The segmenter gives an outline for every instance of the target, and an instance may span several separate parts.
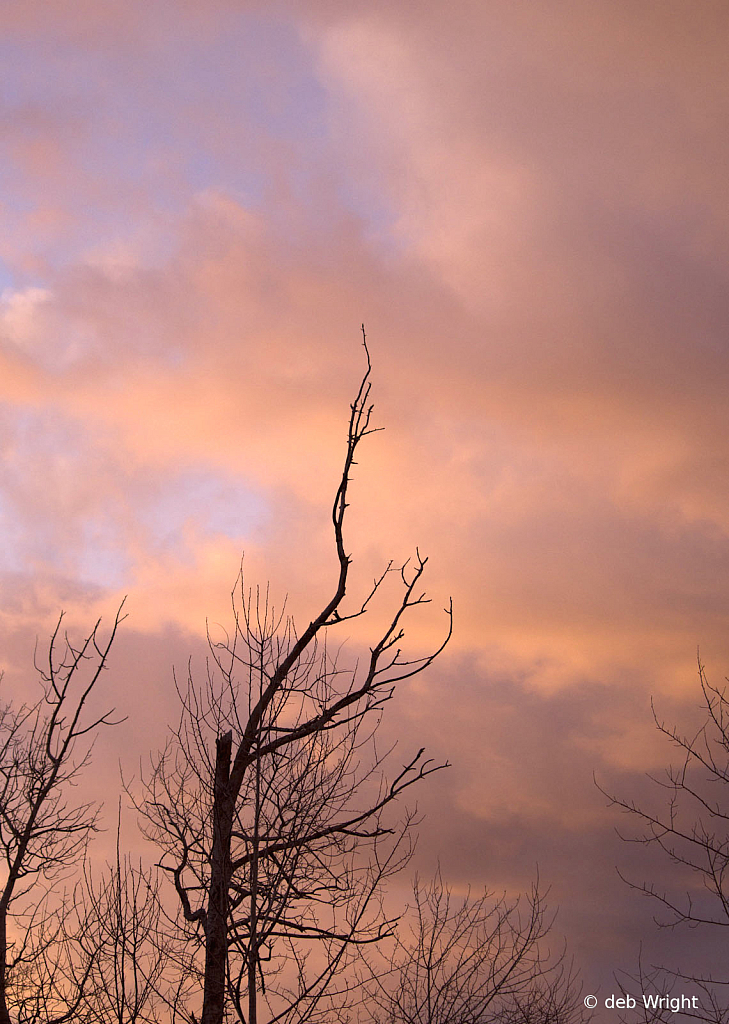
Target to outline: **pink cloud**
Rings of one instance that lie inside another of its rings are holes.
[[[459,759],[451,781],[435,787],[423,847],[434,856],[442,829],[453,829],[452,869],[461,879],[478,870],[504,885],[524,884],[540,846],[562,900],[574,899],[570,928],[584,938],[592,928],[587,898],[569,893],[571,871],[588,892],[592,857],[595,899],[617,901],[607,945],[628,947],[641,925],[605,879],[621,849],[600,845],[611,826],[589,777],[596,764],[634,785],[642,768],[662,764],[647,709],[650,691],[673,701],[678,715],[694,700],[696,644],[720,674],[728,659],[724,611],[727,603],[726,264],[725,5],[665,3],[436,5],[307,3],[303,8],[200,3],[171,6],[58,3],[4,6],[13,88],[3,126],[8,183],[0,255],[9,273],[0,300],[0,357],[5,459],[3,611],[9,679],[20,686],[26,639],[63,604],[76,623],[128,593],[133,625],[117,668],[127,696],[146,693],[160,725],[171,703],[162,667],[200,649],[207,615],[222,622],[242,551],[250,580],[269,578],[304,618],[329,587],[331,565],[328,508],[337,481],[348,403],[362,366],[358,329],[365,319],[373,353],[376,420],[388,429],[369,440],[356,473],[350,522],[354,570],[363,585],[390,556],[403,561],[418,543],[431,556],[433,607],[410,631],[416,649],[432,642],[449,592],[457,604],[452,653],[395,714],[392,728]],[[154,673],[138,676],[139,651],[154,661]],[[367,638],[353,626],[353,651]]]

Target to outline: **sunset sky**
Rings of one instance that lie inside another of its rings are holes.
[[[673,756],[654,728],[649,699],[669,722],[698,722],[697,646],[712,683],[729,674],[729,431],[726,423],[729,376],[729,6],[722,0],[370,0],[254,3],[240,0],[7,0],[0,7],[0,374],[2,431],[0,660],[13,693],[31,692],[34,637],[47,637],[61,608],[80,630],[127,595],[127,617],[106,685],[127,721],[98,750],[96,785],[116,807],[119,768],[161,745],[176,709],[171,666],[204,659],[205,621],[225,623],[241,555],[249,583],[266,581],[306,623],[328,595],[335,568],[328,515],[343,454],[347,412],[364,366],[359,324],[365,323],[371,352],[377,433],[365,443],[353,482],[349,543],[358,587],[388,561],[426,553],[432,607],[411,622],[410,649],[421,652],[438,641],[449,595],[455,608],[455,636],[437,666],[401,691],[383,726],[405,755],[420,746],[453,765],[422,790],[418,869],[442,872],[457,888],[528,889],[537,864],[587,991],[609,995],[613,970],[633,969],[640,946],[675,963],[701,959],[708,935],[657,936],[650,905],[627,890],[615,872],[670,880],[668,871],[614,835],[621,820],[592,782],[627,796],[646,794],[645,771],[659,772]],[[354,646],[368,637],[366,622],[351,631]]]

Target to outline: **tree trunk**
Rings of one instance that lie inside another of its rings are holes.
[[[0,1024],[11,1024],[11,1019],[8,1011],[6,994],[7,982],[7,913],[4,907],[0,911]]]
[[[257,1024],[257,981],[258,959],[258,885],[261,797],[261,767],[260,758],[257,758],[255,764],[255,803],[250,884],[251,893],[250,900],[250,933],[248,951],[248,1024]]]
[[[229,786],[232,746],[232,731],[217,738],[213,810],[213,837],[211,871],[205,930],[206,944],[202,1024],[223,1024],[224,1013],[227,955],[228,900],[231,875],[231,859],[230,854],[234,804]]]

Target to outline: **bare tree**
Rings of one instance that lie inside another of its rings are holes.
[[[623,993],[637,993],[636,1006],[632,1007],[629,1014],[621,1015],[620,1019],[634,1024],[636,1016],[646,1024],[668,1024],[675,1021],[677,1012],[683,1016],[712,1024],[725,1024],[729,1018],[726,1005],[726,993],[721,991],[724,987],[711,980],[684,974],[659,966],[646,964],[642,947],[638,956],[637,967],[632,971],[617,971],[614,976]]]
[[[161,865],[174,883],[191,945],[196,946],[204,982],[201,1024],[222,1024],[231,1014],[246,1024],[257,1024],[264,1006],[267,1021],[302,1022],[329,1014],[325,1000],[333,976],[344,968],[354,946],[380,940],[391,928],[378,903],[383,880],[407,860],[410,817],[398,825],[388,812],[398,795],[437,768],[418,751],[387,780],[373,734],[397,683],[427,669],[450,637],[452,614],[449,606],[447,636],[434,652],[414,659],[402,654],[405,616],[427,600],[420,587],[427,560],[421,556],[395,570],[390,563],[362,599],[347,605],[351,559],[345,547],[344,528],[351,476],[360,442],[371,433],[370,362],[365,338],[367,369],[351,408],[343,469],[331,512],[338,569],[332,594],[300,633],[285,612],[277,613],[267,592],[247,590],[241,577],[233,596],[233,631],[221,640],[211,639],[207,677],[199,684],[190,673],[185,687],[178,687],[183,705],[180,723],[146,781],[146,797],[139,804],[146,834],[162,849]],[[331,633],[364,614],[394,573],[402,589],[387,623],[360,663],[345,667],[332,648]]]
[[[413,888],[413,903],[393,939],[393,946],[364,957],[366,998],[360,1019],[373,1024],[487,1024],[498,1021],[508,1024],[567,1024],[585,1019],[579,989],[563,951],[553,954],[544,945],[554,919],[548,912],[537,883],[527,897],[510,901],[486,891],[476,898],[469,893],[459,902],[438,873],[427,886],[416,879]]]
[[[648,776],[655,785],[656,802],[652,805],[618,797],[599,787],[612,805],[618,807],[638,825],[638,832],[628,835],[619,832],[622,840],[658,850],[672,866],[678,882],[672,890],[650,881],[637,882],[619,875],[633,890],[647,897],[656,907],[655,922],[663,930],[684,927],[710,929],[721,944],[729,940],[729,693],[710,684],[700,660],[698,670],[702,701],[703,721],[699,728],[689,733],[660,719],[652,703],[655,725],[678,753],[678,759],[659,776]],[[691,1007],[688,1015],[711,1021],[729,1020],[725,994],[729,977],[716,977],[709,971],[697,971],[676,965],[644,965],[643,957],[633,978],[660,997],[668,1000],[675,982],[693,982],[700,1007]],[[668,1019],[674,1011],[670,1004],[648,1007],[650,1020]]]
[[[121,812],[120,806],[115,862],[107,865],[97,881],[87,865],[76,905],[71,933],[77,961],[91,966],[81,1008],[84,1021],[94,1024],[172,1024],[176,1021],[190,1019],[185,1009],[188,991],[195,983],[194,970],[175,928],[171,928],[160,895],[159,869],[146,869],[120,850]]]
[[[89,836],[96,830],[98,809],[91,804],[70,800],[72,790],[89,761],[93,739],[101,727],[113,724],[113,709],[98,716],[90,711],[91,696],[103,673],[123,614],[120,606],[107,638],[100,637],[100,619],[81,643],[74,643],[62,629],[62,614],[50,640],[45,664],[35,663],[44,695],[34,704],[14,708],[10,703],[0,707],[0,842],[5,868],[0,897],[0,1024],[11,1024],[11,1010],[18,1019],[60,1023],[74,1018],[82,1003],[91,968],[90,962],[80,962],[71,954],[66,922],[75,905],[75,893],[61,895],[58,889],[83,859]]]

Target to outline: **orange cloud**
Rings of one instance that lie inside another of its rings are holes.
[[[432,803],[455,837],[454,871],[481,870],[510,885],[530,874],[538,842],[564,890],[572,870],[588,888],[587,858],[600,862],[599,894],[612,893],[600,837],[611,828],[589,780],[595,765],[631,784],[665,755],[653,743],[647,696],[654,691],[681,715],[695,698],[695,645],[720,673],[727,662],[727,439],[726,137],[725,5],[669,3],[551,4],[353,4],[255,5],[191,2],[171,5],[51,3],[5,4],[0,14],[12,87],[3,126],[4,188],[0,315],[5,477],[2,618],[10,678],[20,686],[24,639],[61,604],[79,624],[128,592],[132,631],[119,666],[126,698],[147,694],[160,725],[173,702],[160,666],[201,651],[206,615],[222,621],[242,552],[250,581],[268,578],[304,620],[329,589],[332,567],[329,509],[340,467],[348,405],[363,365],[358,330],[364,319],[371,344],[376,424],[388,428],[367,441],[354,478],[350,533],[355,581],[364,586],[389,557],[404,561],[417,543],[428,555],[433,606],[410,629],[415,650],[438,636],[447,594],[455,596],[456,630],[448,660],[411,690],[393,718],[393,735],[421,736],[458,766]],[[616,947],[639,927],[631,912],[610,922]],[[579,897],[573,929],[588,934],[587,897]],[[154,672],[141,678],[135,665],[155,649]],[[351,651],[366,643],[366,623],[352,627]],[[435,851],[438,829],[427,825],[425,847]]]

